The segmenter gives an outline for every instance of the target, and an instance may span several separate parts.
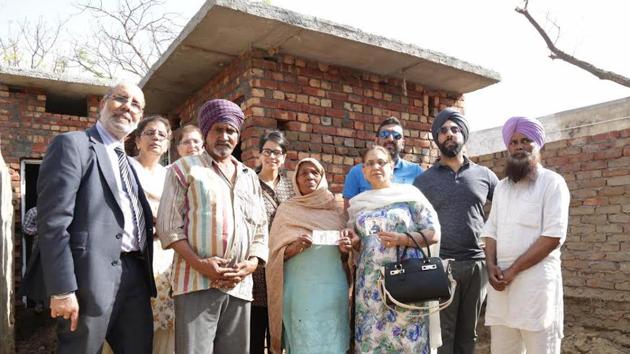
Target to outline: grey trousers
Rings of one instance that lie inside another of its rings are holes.
[[[450,262],[453,276],[457,282],[457,286],[453,300],[450,306],[440,312],[441,331],[443,344],[438,350],[438,354],[474,354],[477,335],[476,328],[482,305],[487,293],[486,288],[488,281],[485,260],[466,260]]]
[[[210,289],[174,296],[175,314],[175,354],[189,354],[193,353],[206,354],[211,353],[224,354],[239,353],[248,354],[250,345],[250,302],[237,298],[215,289]]]

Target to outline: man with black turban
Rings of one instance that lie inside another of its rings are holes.
[[[433,122],[432,129],[433,138],[440,151],[440,157],[431,168],[415,179],[414,185],[421,190],[437,211],[442,230],[440,256],[445,259],[455,259],[450,263],[453,275],[458,284],[452,304],[440,313],[441,330],[443,345],[438,349],[438,353],[475,353],[476,325],[486,293],[485,289],[488,280],[486,272],[485,256],[479,237],[484,224],[484,206],[487,200],[492,200],[494,188],[498,182],[496,175],[488,168],[475,164],[464,155],[463,148],[468,139],[469,129],[466,118],[455,109],[447,108],[440,112]]]

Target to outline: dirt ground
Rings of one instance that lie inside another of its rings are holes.
[[[33,309],[16,308],[16,354],[41,354],[55,353],[56,339],[55,340],[54,322],[46,311],[37,315]],[[562,344],[562,353],[617,354],[630,354],[630,334],[617,331],[609,331],[585,328],[580,326],[566,325],[565,330],[565,337]],[[479,341],[476,352],[478,354],[490,354],[489,339],[489,332],[486,326],[479,326]]]
[[[32,354],[55,353],[56,343],[54,321],[50,316],[49,311],[44,310],[42,313],[36,313],[33,308],[26,309],[21,306],[16,306],[15,320],[16,326],[15,340],[16,348],[16,354]]]
[[[626,354],[630,353],[630,333],[624,333],[617,331],[609,331],[585,328],[580,326],[565,325],[565,336],[562,342],[562,353],[579,354],[585,353],[592,354]],[[490,354],[490,336],[488,327],[479,327],[479,341],[476,350],[476,354]]]

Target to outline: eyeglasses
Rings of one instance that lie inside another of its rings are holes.
[[[179,145],[186,145],[197,146],[201,146],[203,141],[196,139],[192,138],[194,139],[189,139],[183,140],[179,142]]]
[[[280,156],[284,155],[284,152],[281,150],[263,149],[262,149],[261,153],[265,156],[269,157],[272,156]]]
[[[376,165],[383,167],[390,163],[389,162],[389,161],[381,159],[376,159],[378,160],[367,160],[364,164],[368,167],[372,168],[376,167]]]
[[[457,134],[461,132],[462,131],[460,127],[453,125],[455,126],[445,127],[446,126],[440,127],[440,128],[439,132],[442,134],[447,134],[449,130],[453,134]]]
[[[158,139],[161,140],[166,140],[168,137],[167,133],[164,132],[159,130],[151,129],[149,129],[142,132],[141,135],[151,137],[155,136],[157,134]]]
[[[121,104],[122,105],[129,103],[131,108],[131,112],[135,113],[139,113],[143,111],[143,107],[141,106],[139,102],[135,101],[131,98],[130,97],[113,94],[109,96],[112,100],[113,100]]]
[[[386,139],[392,136],[394,140],[398,140],[402,139],[402,135],[400,132],[388,130],[383,130],[379,132],[378,136],[382,139]]]

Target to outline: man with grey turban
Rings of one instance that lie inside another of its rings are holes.
[[[184,157],[174,163],[168,171],[157,218],[157,231],[163,247],[175,249],[172,273],[172,289],[175,305],[175,353],[245,353],[249,351],[250,305],[252,299],[252,273],[267,260],[268,250],[266,216],[260,185],[256,173],[234,158],[231,154],[238,142],[244,116],[239,106],[227,100],[215,99],[205,103],[199,110],[198,123],[205,141],[205,151],[200,155]]]
[[[538,120],[521,117],[512,117],[503,126],[503,138],[508,150],[506,169],[506,178],[500,181],[495,190],[492,208],[482,234],[486,244],[487,269],[490,283],[485,319],[487,326],[491,326],[491,352],[496,353],[540,353],[559,354],[563,335],[563,300],[560,249],[566,237],[570,196],[566,182],[561,175],[541,166],[540,150],[544,143],[544,129]]]
[[[443,345],[438,349],[438,353],[475,353],[476,327],[482,304],[486,295],[487,276],[485,266],[485,255],[479,239],[485,218],[484,206],[488,200],[492,200],[494,188],[498,182],[496,175],[490,170],[471,161],[464,155],[463,148],[468,138],[469,130],[467,119],[454,108],[446,108],[439,113],[432,125],[433,138],[440,151],[440,157],[432,167],[416,178],[414,185],[421,190],[437,211],[442,231],[442,238],[440,256],[445,259],[453,259],[451,267],[457,286],[452,304],[440,313],[440,320]]]

